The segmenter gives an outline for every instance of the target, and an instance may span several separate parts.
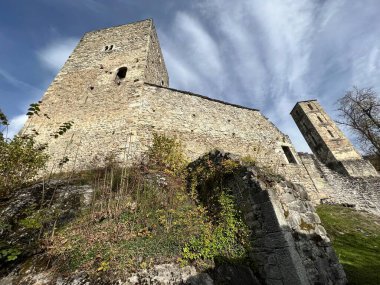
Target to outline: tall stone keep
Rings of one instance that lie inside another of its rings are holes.
[[[343,133],[336,125],[316,100],[299,101],[292,110],[291,114],[298,127],[312,151],[318,159],[332,169],[345,175],[355,177],[378,176],[377,172],[371,164],[362,157]]]

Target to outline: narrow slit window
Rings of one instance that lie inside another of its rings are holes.
[[[297,163],[295,157],[294,158],[293,154],[288,146],[282,146],[282,148],[289,163],[297,164],[295,163]]]
[[[318,142],[316,140],[313,135],[310,135],[311,141],[315,144],[313,145],[318,146]]]
[[[314,109],[312,105],[310,104],[311,103],[307,104],[310,110],[313,110]]]
[[[105,49],[103,50],[107,51],[108,50],[108,46],[105,46]]]
[[[110,50],[112,50],[113,49],[113,45],[111,45],[109,49]]]
[[[124,79],[125,79],[127,72],[127,67],[122,67],[118,69],[116,77],[117,80],[120,81]]]
[[[323,124],[323,121],[318,115],[317,117],[321,124],[322,122]]]
[[[328,132],[333,139],[334,137],[334,135],[329,129]]]

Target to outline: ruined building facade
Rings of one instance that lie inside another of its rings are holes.
[[[360,174],[377,176],[376,172],[372,173],[352,146],[315,101],[297,103],[292,114],[314,153],[318,158],[297,153],[288,136],[284,134],[258,110],[232,104],[189,92],[169,88],[169,79],[153,22],[146,20],[134,23],[86,33],[47,90],[40,105],[42,116],[32,116],[25,125],[24,131],[38,131],[37,141],[48,144],[47,151],[51,158],[48,167],[49,172],[72,171],[100,166],[107,157],[112,156],[123,162],[130,163],[142,159],[152,142],[154,133],[175,137],[181,142],[189,159],[193,160],[213,149],[220,149],[243,157],[248,156],[255,159],[256,164],[284,177],[288,182],[279,187],[250,183],[249,187],[264,188],[256,193],[247,194],[253,210],[247,209],[247,218],[257,235],[253,237],[263,246],[255,258],[256,262],[261,265],[260,277],[268,284],[345,284],[345,275],[330,245],[329,240],[313,205],[324,199],[335,201],[340,197],[333,197],[331,181],[339,181],[333,178],[329,180],[322,167],[325,163],[345,174],[356,176],[360,167]],[[73,122],[72,128],[56,139],[53,135],[64,122]],[[319,260],[308,255],[318,251]],[[330,130],[337,140],[327,139]],[[349,186],[341,182],[342,192]],[[309,108],[307,104],[312,104],[314,111]],[[317,123],[319,116],[324,122]],[[380,206],[375,202],[375,211]],[[257,221],[263,224],[258,229]],[[369,205],[363,202],[363,209]]]

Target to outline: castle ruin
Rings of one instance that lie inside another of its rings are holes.
[[[360,209],[371,208],[374,213],[380,213],[380,185],[376,172],[371,165],[365,162],[316,101],[298,102],[291,114],[315,155],[298,154],[288,136],[284,134],[258,110],[224,102],[190,92],[169,88],[169,79],[152,19],[86,33],[47,90],[40,105],[42,116],[33,116],[25,124],[29,130],[35,130],[40,134],[35,138],[42,143],[48,143],[47,151],[51,158],[48,167],[54,172],[86,169],[103,164],[105,159],[111,155],[122,161],[139,161],[151,145],[154,133],[175,137],[182,142],[189,159],[193,160],[213,149],[220,149],[230,153],[253,158],[258,166],[266,168],[284,177],[292,186],[283,185],[281,189],[260,190],[260,197],[252,194],[255,216],[261,214],[266,223],[277,222],[276,232],[263,232],[260,238],[264,248],[255,258],[263,263],[261,274],[268,284],[344,284],[345,277],[313,206],[321,201],[342,202],[332,189],[339,180],[342,191],[353,193],[350,189],[367,182],[365,198],[359,195]],[[73,122],[72,129],[56,139],[51,136],[63,122]],[[307,255],[306,251],[320,252],[319,260]],[[301,224],[311,225],[306,231]],[[302,238],[296,237],[295,232],[302,233]],[[270,193],[263,199],[263,192]],[[64,157],[66,164],[60,163]]]

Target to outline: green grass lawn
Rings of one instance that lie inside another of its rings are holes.
[[[380,218],[370,214],[356,211],[352,209],[340,206],[332,205],[321,205],[317,207],[317,211],[327,232],[333,244],[333,246],[343,266],[348,278],[349,284],[368,284],[380,285]]]

